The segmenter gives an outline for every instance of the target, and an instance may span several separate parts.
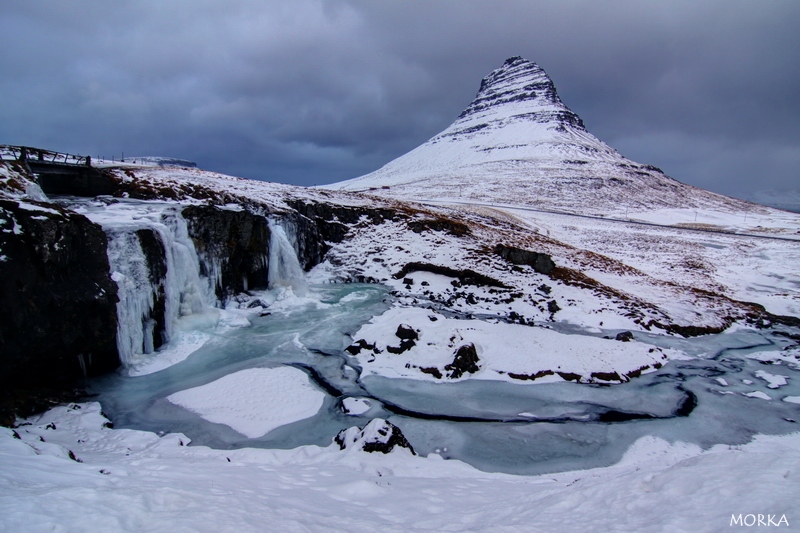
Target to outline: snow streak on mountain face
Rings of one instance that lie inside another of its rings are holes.
[[[407,199],[440,199],[502,203],[591,214],[607,214],[630,209],[678,208],[708,208],[727,211],[747,209],[748,203],[722,196],[675,181],[655,167],[630,161],[588,132],[579,116],[566,107],[558,97],[554,84],[541,67],[520,57],[513,57],[483,79],[478,94],[451,126],[414,150],[398,158],[371,174],[326,187],[357,191],[374,190],[378,194]]]
[[[554,84],[541,67],[516,56],[507,60],[501,68],[494,71],[482,81],[480,89],[475,99],[461,114],[449,130],[476,127],[473,123],[485,121],[494,122],[493,126],[503,126],[502,114],[496,111],[502,107],[507,109],[509,121],[529,121],[553,125],[560,131],[565,132],[568,125],[580,131],[585,131],[582,120],[562,103],[557,94]]]

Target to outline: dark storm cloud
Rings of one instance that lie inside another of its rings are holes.
[[[203,167],[249,177],[304,184],[332,182],[367,173],[417,145],[447,126],[470,101],[484,76],[511,55],[521,55],[539,63],[554,79],[563,101],[583,118],[590,131],[631,159],[657,165],[677,179],[731,194],[766,188],[798,188],[796,170],[800,161],[800,115],[797,22],[800,8],[797,2],[595,2],[295,0],[291,2],[183,0],[94,2],[7,1],[0,24],[0,43],[5,51],[0,60],[0,142],[34,145],[95,155],[164,155],[194,159]]]

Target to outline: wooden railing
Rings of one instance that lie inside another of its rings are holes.
[[[0,160],[7,160],[27,161],[33,163],[40,164],[68,165],[73,166],[91,166],[91,157],[64,153],[30,147],[6,145],[0,145]]]

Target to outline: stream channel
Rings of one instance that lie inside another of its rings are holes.
[[[734,329],[720,334],[688,339],[637,332],[638,339],[660,346],[681,349],[688,358],[671,361],[660,370],[618,385],[595,385],[572,383],[511,383],[476,379],[445,383],[367,376],[362,380],[357,362],[344,351],[361,325],[390,307],[393,299],[381,284],[318,284],[308,288],[308,297],[295,299],[290,305],[270,307],[266,316],[250,316],[250,327],[235,328],[215,336],[185,360],[155,373],[132,377],[123,372],[92,381],[91,388],[116,427],[142,429],[161,433],[180,432],[191,438],[193,444],[225,449],[244,447],[289,448],[305,445],[327,446],[341,429],[357,425],[363,427],[371,418],[382,417],[399,426],[419,454],[439,453],[442,457],[462,460],[482,470],[524,474],[533,474],[604,466],[616,462],[633,442],[646,434],[707,447],[717,444],[743,445],[756,433],[781,434],[799,430],[800,405],[791,402],[800,397],[800,372],[777,356],[784,347],[797,343],[785,335],[799,333],[788,329]],[[206,384],[232,373],[249,368],[270,368],[284,365],[301,368],[326,395],[322,407],[314,416],[276,428],[260,438],[249,439],[225,425],[213,423],[166,400],[171,393]],[[364,398],[370,409],[355,416],[342,407],[344,398]],[[785,385],[771,388],[764,375],[787,377]],[[583,335],[572,327],[564,326],[564,332]],[[770,363],[749,358],[757,352]]]

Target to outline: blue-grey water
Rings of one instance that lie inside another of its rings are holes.
[[[800,396],[800,372],[787,364],[764,364],[746,357],[748,353],[779,350],[797,343],[776,329],[745,329],[690,339],[636,333],[639,338],[660,346],[679,348],[693,359],[671,361],[660,370],[618,385],[588,385],[569,382],[542,384],[467,380],[455,383],[437,383],[369,376],[361,380],[357,363],[343,352],[353,334],[366,320],[390,307],[390,296],[384,286],[363,284],[334,284],[310,287],[310,295],[323,305],[311,301],[290,310],[252,319],[252,326],[217,336],[184,361],[157,373],[131,378],[121,373],[94,381],[92,387],[115,426],[187,434],[195,443],[220,448],[254,447],[289,448],[307,444],[327,446],[340,430],[381,416],[398,425],[419,454],[437,452],[447,458],[457,458],[484,470],[530,474],[602,466],[614,463],[634,441],[645,434],[707,446],[745,443],[756,433],[780,434],[799,430],[800,405],[781,400],[788,396]],[[202,385],[244,368],[292,365],[305,369],[327,396],[318,415],[273,430],[261,438],[249,439],[226,426],[209,422],[164,399],[174,392]],[[372,398],[373,408],[362,416],[350,416],[342,408],[342,400],[348,396]],[[756,376],[758,369],[788,377],[788,385],[770,390],[766,381]],[[767,393],[772,401],[743,396],[754,391]]]

